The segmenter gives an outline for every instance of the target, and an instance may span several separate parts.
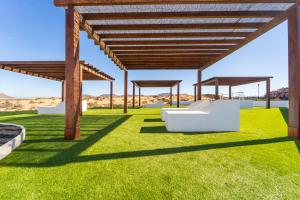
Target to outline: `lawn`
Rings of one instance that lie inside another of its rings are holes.
[[[281,109],[247,109],[241,110],[241,133],[167,133],[164,127],[164,123],[159,120],[160,114],[158,109],[141,109],[129,110],[129,115],[123,115],[121,109],[110,110],[94,109],[85,114],[81,120],[82,135],[80,140],[67,142],[63,140],[64,117],[59,115],[48,116],[38,115],[33,112],[18,112],[0,113],[0,122],[7,122],[21,124],[25,126],[27,133],[26,141],[10,155],[0,162],[0,199],[300,199],[300,142],[288,138],[286,120],[287,110]]]

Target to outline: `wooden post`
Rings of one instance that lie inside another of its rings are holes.
[[[177,88],[177,108],[181,107],[180,106],[180,83],[178,83]]]
[[[124,71],[124,113],[127,113],[128,111],[128,71]]]
[[[229,98],[231,101],[232,97],[232,87],[233,86],[229,85]]]
[[[266,108],[269,109],[270,109],[270,79],[267,79],[266,82]]]
[[[172,86],[170,89],[170,102],[169,103],[171,107],[173,104],[173,97]]]
[[[110,109],[113,109],[113,81],[110,81]]]
[[[79,48],[79,33],[80,29],[79,22],[79,14],[73,6],[69,6],[66,10],[66,61],[65,74],[66,94],[65,103],[66,103],[65,126],[65,131],[64,136],[65,140],[72,140],[76,139],[80,137],[80,104],[79,100],[80,90],[80,71]]]
[[[290,137],[300,139],[300,79],[299,75],[300,69],[300,5],[296,4],[290,11],[288,14],[288,47],[289,73],[288,78],[289,76],[289,115],[288,134]]]
[[[218,100],[219,98],[219,84],[217,79],[215,82],[215,100]]]
[[[135,83],[133,83],[133,96],[132,107],[135,108]]]
[[[139,108],[141,105],[141,88],[139,86]]]
[[[80,78],[80,82],[79,93],[80,93],[79,98],[80,112],[80,116],[84,115],[83,114],[82,109],[82,99],[83,101],[82,89],[83,75],[83,70],[81,66],[80,65],[80,70],[79,74]]]
[[[194,85],[194,100],[196,103],[197,99],[197,85]]]
[[[202,70],[198,69],[197,78],[197,100],[202,100]]]
[[[64,102],[65,98],[65,81],[62,81],[62,91],[61,98],[61,102]]]

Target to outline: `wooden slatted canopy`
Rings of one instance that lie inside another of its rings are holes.
[[[141,88],[148,87],[146,88],[153,87],[166,87],[170,88],[170,104],[172,107],[172,88],[176,86],[177,86],[177,107],[179,107],[180,99],[180,82],[181,84],[182,80],[132,80],[133,88],[133,108],[135,108],[135,87],[138,87],[139,89],[139,106],[141,106]],[[125,103],[127,103],[126,101]]]
[[[181,1],[173,0],[81,0],[53,0],[56,6],[70,7],[74,6],[79,15],[80,24],[80,28],[88,33],[89,37],[93,39],[120,68],[126,70],[159,69],[204,69],[213,64],[253,40],[282,22],[287,18],[287,11],[295,4],[296,0],[215,0],[211,1],[205,0],[185,0]]]
[[[2,69],[15,72],[33,76],[59,81],[64,81],[65,79],[65,61],[0,61],[0,69]],[[114,78],[101,71],[89,64],[83,61],[80,61],[80,65],[82,69],[83,73],[83,80],[104,80],[111,81],[115,80]]]
[[[117,65],[124,70],[124,112],[127,112],[126,102],[127,100],[128,70],[155,69],[198,69],[198,85],[202,83],[202,70],[219,61],[225,57],[263,34],[287,19],[288,19],[289,63],[289,136],[300,139],[300,79],[298,75],[300,71],[300,41],[300,0],[54,0],[55,5],[66,8],[66,70],[70,71],[66,77],[66,83],[70,86],[67,92],[70,100],[65,103],[69,115],[66,119],[65,139],[71,139],[78,138],[80,131],[78,112],[78,89],[79,33],[80,29],[86,31],[88,35],[113,61]],[[198,99],[201,100],[201,87],[198,87]]]
[[[218,85],[221,86],[236,86],[248,84],[259,82],[266,81],[274,77],[270,76],[261,76],[259,77],[215,77],[202,81],[202,83],[201,84],[205,86],[215,86],[215,83],[218,82]],[[192,86],[197,86],[198,84],[196,83]]]
[[[136,86],[140,88],[145,87],[174,87],[178,85],[178,84],[182,82],[182,80],[133,80],[132,83]]]
[[[208,86],[215,86],[215,99],[219,99],[219,86],[229,86],[229,99],[233,98],[232,97],[232,94],[231,89],[233,86],[237,86],[254,83],[259,82],[266,81],[266,108],[269,109],[270,107],[270,79],[274,77],[270,76],[261,76],[255,77],[251,76],[253,77],[215,77],[202,81],[200,84],[198,83],[193,84],[194,88],[194,90],[195,102],[197,99],[197,87]]]

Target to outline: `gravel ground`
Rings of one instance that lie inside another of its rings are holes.
[[[0,124],[0,146],[6,143],[15,137],[21,132],[21,128],[10,125],[6,125]]]

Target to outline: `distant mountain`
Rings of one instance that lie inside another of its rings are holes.
[[[0,93],[0,99],[13,99],[13,97],[11,97],[3,93]]]

